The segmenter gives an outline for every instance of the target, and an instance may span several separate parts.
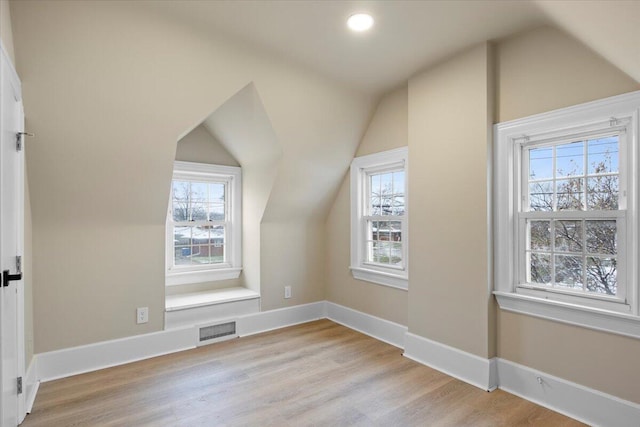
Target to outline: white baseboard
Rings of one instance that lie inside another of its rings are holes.
[[[498,387],[497,367],[494,359],[486,359],[411,333],[406,334],[404,355],[411,359],[485,390],[491,391]]]
[[[616,397],[533,369],[504,359],[496,358],[498,368],[499,388],[525,399],[593,426],[614,427],[640,427],[640,405]]]
[[[111,367],[194,348],[197,346],[197,324],[185,327],[169,329],[162,331],[107,341],[38,354],[33,357],[37,360],[36,381],[44,382]],[[325,318],[325,301],[241,316],[236,319],[238,336],[245,336],[319,319]]]
[[[486,359],[408,332],[407,327],[327,301],[312,303],[247,315],[236,318],[238,336],[246,336],[319,319],[326,318],[400,348],[404,348],[404,356],[485,390],[492,390],[498,387],[523,398],[591,425],[613,427],[640,427],[640,405],[601,392],[503,359]],[[35,354],[25,376],[27,413],[31,410],[40,381],[48,381],[180,351],[195,348],[197,343],[197,326],[189,326],[44,353]],[[542,384],[538,383],[537,377],[542,378]]]
[[[38,355],[34,355],[31,360],[26,372],[25,377],[23,381],[23,388],[25,395],[25,409],[26,413],[30,413],[32,409],[39,386],[40,382],[38,379]]]
[[[390,321],[330,302],[326,302],[326,317],[333,321],[387,343],[400,348],[404,348],[405,336],[407,332],[407,327]]]
[[[325,310],[325,301],[317,302],[278,309],[242,316],[237,318],[237,332],[240,337],[251,335],[311,321],[321,319],[326,317]]]
[[[38,354],[38,379],[44,382],[141,360],[188,349],[195,348],[196,341],[195,328],[190,328],[173,329],[96,343]]]

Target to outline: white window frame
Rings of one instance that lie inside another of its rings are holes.
[[[374,283],[404,290],[408,290],[408,214],[409,210],[408,177],[408,151],[407,147],[400,148],[355,158],[352,163],[350,171],[351,189],[351,263],[350,268],[354,278]],[[372,173],[403,169],[405,174],[405,186],[404,190],[405,210],[403,216],[385,216],[383,220],[401,221],[402,245],[402,267],[388,266],[372,263],[366,261],[366,237],[367,221],[372,218],[365,215],[368,203],[369,187],[367,176]]]
[[[502,309],[629,336],[640,338],[640,285],[638,279],[639,244],[638,240],[640,227],[638,214],[640,165],[638,139],[640,120],[640,91],[494,125],[494,260],[495,274],[494,293]],[[618,225],[618,294],[615,298],[591,294],[564,292],[539,286],[526,285],[524,278],[524,219],[537,216],[539,212],[524,212],[524,197],[523,183],[527,177],[523,161],[526,151],[522,147],[575,140],[581,137],[596,136],[605,133],[619,133],[619,210],[608,212],[554,212],[550,216],[574,219],[586,219],[600,215],[615,218]]]
[[[172,180],[187,180],[199,182],[221,182],[225,184],[225,210],[227,214],[227,219],[225,223],[225,262],[218,264],[211,264],[199,266],[174,266],[174,246],[172,206],[172,197],[170,194],[167,214],[166,231],[166,271],[165,282],[166,286],[171,286],[231,279],[238,278],[242,270],[242,226],[241,222],[242,214],[242,176],[240,167],[226,166],[179,161],[175,161]]]

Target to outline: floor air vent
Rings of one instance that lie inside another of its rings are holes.
[[[228,338],[237,336],[236,331],[236,321],[220,324],[201,327],[199,329],[199,345],[207,344],[218,341],[222,340],[224,338]]]

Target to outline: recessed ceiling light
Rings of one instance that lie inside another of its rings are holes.
[[[369,29],[373,26],[374,21],[372,16],[368,14],[364,13],[359,13],[350,16],[347,21],[347,24],[350,29],[354,31],[359,32],[365,31]]]

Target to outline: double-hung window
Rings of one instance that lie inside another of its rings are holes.
[[[407,241],[408,220],[407,215],[407,148],[402,148],[355,158],[351,166],[351,196],[352,200],[351,215],[351,270],[355,278],[403,289],[408,288]]]
[[[640,93],[633,93],[496,125],[495,167],[496,269],[496,294],[502,308],[617,332],[640,336],[638,268],[638,124],[640,108]]]
[[[166,228],[167,229],[166,285],[177,285],[235,278],[239,276],[241,268],[241,171],[238,167],[223,166],[175,161]]]

